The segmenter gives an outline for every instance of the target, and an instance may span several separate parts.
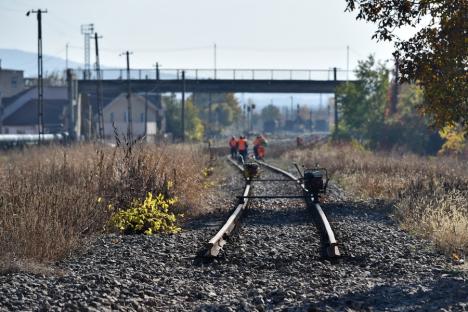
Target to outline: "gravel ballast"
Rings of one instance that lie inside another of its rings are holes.
[[[468,276],[452,267],[447,258],[435,252],[430,243],[413,237],[404,232],[383,212],[363,203],[341,202],[336,190],[323,208],[335,232],[343,258],[335,264],[320,256],[321,243],[310,212],[306,208],[302,201],[289,199],[252,200],[237,233],[226,245],[220,257],[209,263],[197,260],[196,256],[200,250],[217,231],[229,215],[226,209],[234,208],[232,201],[221,196],[219,201],[212,200],[211,205],[221,211],[202,216],[187,223],[182,233],[177,235],[125,236],[110,234],[98,237],[86,251],[56,264],[60,273],[43,275],[20,272],[0,275],[0,311],[40,310],[129,311],[260,311],[369,310],[382,311],[444,310],[468,311]],[[270,182],[266,183],[254,183],[253,192],[257,195],[301,194],[293,183]],[[226,181],[222,188],[233,196],[241,194],[243,187],[239,172],[232,168],[233,178]],[[262,178],[278,178],[282,177],[263,168]]]

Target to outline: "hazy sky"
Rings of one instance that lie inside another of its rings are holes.
[[[387,43],[380,43],[370,39],[376,26],[355,20],[355,13],[345,13],[346,0],[145,0],[0,0],[0,48],[12,48],[35,52],[37,48],[37,24],[35,16],[26,17],[25,12],[30,9],[47,9],[48,13],[43,15],[43,48],[45,53],[65,58],[65,44],[70,43],[69,58],[83,63],[83,37],[80,32],[80,24],[94,23],[95,29],[103,38],[100,42],[102,59],[101,63],[108,66],[124,66],[125,59],[118,54],[126,49],[134,52],[131,58],[132,67],[149,68],[157,61],[165,68],[213,68],[213,43],[217,45],[217,68],[284,68],[325,69],[332,67],[346,68],[346,46],[350,45],[350,69],[354,68],[358,60],[373,52],[379,60],[391,59],[392,46]]]

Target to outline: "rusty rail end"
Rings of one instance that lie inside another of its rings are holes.
[[[339,252],[338,244],[334,243],[335,244],[331,244],[327,247],[326,248],[326,254],[328,258],[336,258],[341,257],[340,250]]]

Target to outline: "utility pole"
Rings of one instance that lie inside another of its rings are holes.
[[[75,114],[75,106],[78,106],[75,101],[77,96],[76,95],[76,89],[74,84],[76,84],[76,80],[71,69],[66,69],[67,83],[67,87],[68,103],[67,108],[68,112],[67,117],[67,121],[68,129],[67,129],[72,140],[77,140],[76,131],[76,119],[81,120],[74,114],[80,115],[81,111],[77,107],[77,111]],[[81,121],[80,124],[81,127]]]
[[[183,70],[182,73],[182,92],[181,119],[181,132],[182,130],[181,136],[182,142],[185,142],[185,70]]]
[[[156,64],[156,79],[159,80],[160,80],[160,71],[158,61]]]
[[[338,130],[338,121],[339,123],[338,116],[338,106],[336,94],[336,92],[335,90],[334,97],[334,114],[335,130],[335,134]],[[333,71],[334,80],[336,83],[337,79],[337,68],[335,67],[334,66]]]
[[[253,132],[253,116],[254,110],[256,107],[254,103],[252,103],[251,106],[250,124],[250,132]]]
[[[43,66],[42,43],[42,13],[47,13],[47,10],[37,9],[39,10],[31,10],[26,13],[26,16],[28,16],[32,13],[36,13],[37,17],[38,25],[38,103],[38,133],[39,135],[38,140],[40,145],[43,138],[44,133],[43,110]]]
[[[68,54],[69,44],[67,41],[66,46],[66,65],[65,69],[67,70],[69,68],[68,65]]]
[[[159,63],[157,62],[153,65],[154,67],[155,75],[155,79],[158,80],[159,80],[160,76],[159,78]]]
[[[348,44],[347,49],[347,65],[346,78],[346,82],[348,82],[349,78],[349,49],[350,49]]]
[[[210,138],[212,134],[212,95],[210,92],[208,95],[208,132]]]
[[[244,133],[247,133],[248,129],[249,115],[247,108],[245,104],[245,101],[244,104],[244,108],[243,112],[244,116]]]
[[[3,111],[2,94],[0,90],[0,134],[2,134],[3,122]],[[1,58],[0,60],[0,71],[1,69]]]
[[[253,130],[253,112],[256,106],[255,107],[255,102],[254,104],[250,98],[248,101],[247,112],[248,110],[248,131],[252,132]]]
[[[215,42],[214,45],[214,79],[217,79],[217,47]]]
[[[243,102],[243,131],[244,133],[247,132],[247,124],[248,118],[247,120],[248,116],[247,114],[246,105],[244,101]]]
[[[88,140],[91,140],[93,136],[93,109],[92,104],[90,99],[91,99],[89,92],[86,97],[86,101],[88,112],[87,110],[88,116],[87,120],[88,126]]]
[[[83,80],[87,80],[91,78],[91,74],[90,55],[90,38],[94,31],[94,25],[92,24],[85,24],[81,25],[81,32],[84,36],[84,65]]]
[[[310,130],[313,131],[313,118],[312,120],[313,114],[312,109],[311,107],[309,112],[310,126]]]
[[[251,122],[251,109],[250,98],[247,105],[247,133],[250,132]]]
[[[145,92],[145,105],[144,122],[145,122],[144,129],[144,134],[146,140],[147,133],[148,113],[148,92]]]
[[[290,112],[291,120],[293,120],[293,114],[294,116],[293,111],[293,96],[290,96],[290,108],[291,106]]]
[[[96,88],[97,86],[96,94],[98,114],[98,119],[99,137],[102,141],[104,138],[104,128],[103,105],[103,99],[102,80],[100,66],[99,52],[98,39],[103,37],[99,37],[97,33],[96,32],[94,36],[95,42],[96,64],[96,78],[97,83]]]
[[[128,141],[129,141],[131,145],[133,141],[133,137],[132,116],[132,111],[131,96],[131,92],[130,71],[130,63],[129,56],[134,53],[127,51],[122,53],[121,52],[120,56],[124,55],[126,56],[127,74],[127,100],[128,104],[127,113],[128,124],[127,131],[127,137]]]

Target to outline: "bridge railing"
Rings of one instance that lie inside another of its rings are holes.
[[[130,69],[130,79],[135,80],[157,79],[164,80],[182,80],[182,71],[185,71],[185,78],[192,80],[286,80],[334,80],[335,73],[333,68],[329,69],[182,69],[161,68],[157,69]],[[101,69],[101,76],[103,80],[112,80],[127,79],[127,73],[126,69]],[[78,79],[96,79],[97,73],[94,69],[87,73],[82,69],[77,69],[75,73]],[[355,79],[354,72],[340,69],[336,69],[336,79],[339,80]]]

